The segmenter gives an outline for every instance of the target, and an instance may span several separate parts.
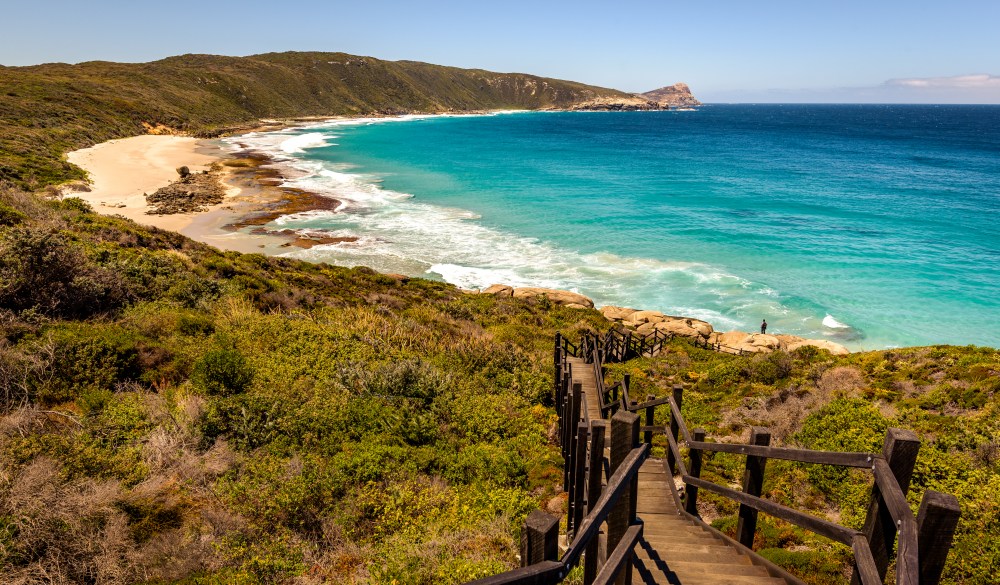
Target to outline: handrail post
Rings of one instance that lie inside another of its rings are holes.
[[[576,437],[576,449],[574,460],[573,497],[571,501],[572,505],[570,512],[567,516],[567,535],[571,527],[574,536],[584,517],[584,496],[586,485],[587,447],[589,430],[586,425],[580,425]]]
[[[562,364],[563,359],[562,352],[562,338],[560,333],[556,333],[555,337],[554,358],[554,388],[556,412],[561,412],[562,403],[561,386],[562,382],[561,377],[563,369]]]
[[[588,481],[587,490],[587,510],[588,514],[593,511],[602,493],[602,480],[605,437],[608,423],[601,421],[590,421],[591,429]],[[592,585],[599,571],[600,539],[596,536],[587,544],[584,563],[584,585]]]
[[[698,516],[697,509],[697,498],[698,490],[697,486],[691,485],[685,485],[685,509],[690,515]],[[699,479],[702,465],[702,457],[703,453],[701,449],[689,448],[690,463],[689,476]],[[704,441],[706,434],[705,428],[696,428],[693,433],[693,437],[695,441],[700,442]]]
[[[648,406],[645,410],[645,425],[651,428],[654,424],[654,416],[655,406]],[[643,441],[651,447],[653,434],[652,429],[644,431]],[[657,398],[653,395],[647,395],[645,400],[651,401]]]
[[[619,468],[634,447],[639,446],[640,421],[638,415],[621,409],[611,420],[611,435],[610,468],[612,474]],[[636,473],[629,488],[625,490],[608,517],[607,549],[609,556],[623,538],[627,529],[635,520],[637,504],[638,473]],[[629,560],[615,581],[617,585],[631,584],[631,560]]]
[[[759,498],[762,492],[764,474],[766,463],[766,458],[762,456],[751,456],[747,455],[746,464],[743,482],[743,492]],[[757,510],[741,503],[739,511],[739,517],[736,530],[737,540],[747,548],[752,549],[756,527],[758,514]],[[753,426],[749,444],[754,445],[769,446],[771,435],[769,429]]]
[[[533,510],[525,520],[521,538],[521,566],[525,567],[545,561],[558,561],[559,518],[552,516],[538,510]]]
[[[681,411],[683,396],[683,387],[680,385],[674,385],[672,389],[673,395],[673,400],[678,410]],[[679,423],[671,410],[670,421],[670,427],[669,431],[674,438],[675,442],[679,440]],[[668,467],[671,474],[677,474],[677,465],[672,451],[668,450]]]
[[[925,490],[917,517],[918,533],[919,585],[938,585],[961,513],[958,501],[953,495],[929,490]]]
[[[882,496],[877,482],[873,485],[871,499],[864,526],[862,531],[867,539],[880,577],[884,580],[888,567],[896,536],[896,526]],[[905,497],[907,492],[920,445],[920,440],[912,431],[890,427],[886,434],[883,454]],[[852,585],[861,585],[860,575],[856,567],[852,579]]]
[[[582,397],[582,384],[578,383],[572,383],[572,394],[569,398],[569,414],[567,423],[566,442],[565,447],[564,486],[567,490],[569,497],[570,506],[572,506],[573,498],[573,471],[575,468],[575,442],[580,416]]]

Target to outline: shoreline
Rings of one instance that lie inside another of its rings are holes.
[[[227,141],[171,135],[145,135],[113,140],[66,154],[67,159],[85,169],[93,180],[91,190],[73,191],[71,186],[65,196],[77,196],[91,204],[98,213],[123,216],[138,223],[180,233],[197,241],[228,251],[282,255],[297,249],[308,249],[312,246],[357,241],[357,237],[334,237],[327,233],[263,227],[279,217],[314,210],[335,211],[344,207],[339,200],[284,184],[295,177],[294,167],[285,168],[282,155],[237,139],[248,134],[278,132],[282,130],[318,128],[333,124],[361,124],[372,121],[392,119],[402,121],[432,117],[481,116],[514,113],[509,111],[467,113],[446,113],[434,115],[335,117],[288,121],[266,120],[251,130],[233,136]],[[214,170],[225,192],[222,202],[208,206],[203,210],[161,215],[146,213],[153,208],[143,195],[177,182],[179,178],[176,168],[187,165],[194,174]],[[597,309],[618,309],[613,304]],[[707,324],[698,318],[682,317]]]
[[[215,139],[202,139],[184,136],[150,134],[112,140],[66,154],[67,160],[88,172],[90,184],[72,183],[64,186],[61,192],[64,197],[77,197],[88,203],[100,214],[121,216],[140,224],[175,232],[224,250],[277,255],[291,246],[307,248],[327,240],[282,230],[270,230],[259,227],[283,215],[319,208],[336,209],[338,202],[320,195],[281,186],[285,178],[278,169],[271,166],[272,160],[269,156],[249,151],[234,151]],[[224,191],[223,200],[197,210],[160,214],[153,212],[156,206],[147,202],[146,195],[179,182],[180,177],[176,169],[186,165],[193,175],[210,172]],[[285,123],[282,128],[299,127],[300,123]],[[262,131],[276,131],[279,127],[267,125]]]

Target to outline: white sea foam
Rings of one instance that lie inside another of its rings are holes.
[[[788,314],[777,291],[707,264],[620,256],[609,252],[585,253],[492,228],[476,221],[480,216],[468,210],[427,204],[409,194],[382,188],[379,177],[360,173],[349,165],[302,159],[303,149],[329,145],[335,128],[358,124],[395,122],[424,118],[428,116],[397,117],[326,121],[295,130],[253,134],[227,139],[236,148],[250,148],[269,153],[289,178],[283,185],[326,195],[343,203],[336,212],[324,211],[306,212],[279,218],[273,223],[292,230],[320,230],[341,237],[360,237],[358,241],[319,245],[309,249],[289,251],[286,255],[343,265],[366,265],[382,271],[435,275],[460,287],[480,289],[496,283],[575,290],[593,298],[597,305],[611,304],[656,310],[703,319],[722,330],[746,327],[760,318]]]
[[[317,132],[296,135],[281,142],[280,149],[287,154],[295,154],[304,152],[305,149],[312,148],[316,148],[333,145],[326,139],[329,137],[324,134]]]
[[[849,325],[842,323],[834,318],[831,314],[827,314],[822,321],[822,324],[826,327],[836,329],[848,329],[852,328]]]

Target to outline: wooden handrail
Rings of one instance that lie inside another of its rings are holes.
[[[876,454],[860,452],[839,452],[764,446],[743,444],[688,441],[688,448],[714,452],[722,452],[787,460],[799,462],[871,469],[874,461],[882,456]]]
[[[603,568],[594,581],[594,585],[609,585],[615,581],[618,575],[630,559],[630,553],[638,542],[642,535],[644,525],[640,522],[630,526],[626,532],[622,540],[611,555],[608,558]]]
[[[815,533],[850,546],[855,536],[861,533],[817,517],[806,514],[780,504],[754,496],[695,477],[683,475],[684,482],[729,498],[737,502],[807,529]]]
[[[909,471],[903,471],[896,450],[890,450],[891,437],[899,437],[902,431],[894,430],[887,436],[884,454],[860,452],[840,452],[769,446],[769,431],[755,428],[750,444],[716,443],[705,440],[702,428],[693,438],[681,411],[681,386],[674,386],[674,397],[648,398],[642,402],[631,402],[626,381],[605,383],[603,372],[604,363],[621,362],[636,356],[652,355],[670,336],[659,331],[640,337],[611,328],[603,337],[592,335],[580,342],[594,368],[602,417],[617,404],[609,398],[612,391],[621,389],[620,408],[632,412],[646,409],[646,424],[639,427],[646,435],[647,444],[629,453],[629,466],[623,465],[612,477],[618,477],[624,468],[639,464],[648,454],[651,433],[660,432],[667,438],[668,452],[687,487],[685,509],[697,518],[695,499],[698,490],[706,490],[741,503],[740,524],[744,522],[744,507],[753,511],[739,539],[746,546],[752,545],[757,510],[851,547],[854,553],[857,579],[862,585],[880,585],[887,561],[881,540],[876,540],[867,526],[864,533],[763,498],[760,494],[760,483],[767,458],[807,463],[872,470],[874,478],[872,510],[883,509],[881,518],[892,518],[884,539],[892,553],[894,534],[898,534],[895,575],[897,585],[919,585],[921,574],[933,574],[944,561],[944,555],[937,555],[926,568],[919,552],[925,543],[921,527],[909,506],[902,484],[909,484]],[[693,465],[690,474],[680,451],[683,444],[691,457],[706,452],[722,452],[747,456],[747,478],[753,468],[755,481],[744,480],[743,492],[699,478],[701,465]],[[594,523],[589,513],[577,530],[563,561],[576,563],[583,552],[583,539],[591,539],[606,515]],[[668,405],[671,416],[669,425],[653,425],[652,409]],[[617,571],[610,558],[596,583],[606,576],[609,583]],[[633,526],[621,542],[626,543],[641,536],[641,526]],[[601,503],[613,491],[620,493],[626,484],[624,478],[613,490],[609,489],[602,494]],[[712,350],[742,354],[742,350],[714,344]],[[633,543],[621,550],[621,558],[627,558]],[[919,446],[919,440],[907,431],[910,443]],[[957,519],[957,512],[951,510],[952,517]],[[703,344],[707,349],[711,345],[705,340]]]
[[[603,491],[593,510],[585,517],[562,559],[568,568],[576,565],[586,546],[587,542],[598,534],[600,526],[607,518],[612,509],[629,485],[629,481],[637,474],[642,464],[648,456],[649,449],[647,445],[641,445],[632,450],[615,472],[609,478],[607,487]]]
[[[897,581],[909,583],[917,583],[919,578],[919,566],[917,537],[918,533],[917,522],[897,481],[888,464],[883,458],[875,460],[873,468],[875,480],[880,490],[884,503],[897,526],[899,543],[899,548],[897,556]]]

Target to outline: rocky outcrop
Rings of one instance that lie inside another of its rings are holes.
[[[834,355],[845,355],[851,352],[843,346],[826,340],[807,339],[790,335],[781,335],[753,334],[741,331],[716,332],[712,325],[704,321],[692,318],[666,315],[658,311],[640,310],[615,306],[606,306],[598,309],[607,319],[633,329],[640,335],[648,335],[658,331],[675,336],[703,340],[714,345],[718,344],[730,350],[739,350],[745,353],[765,353],[778,350],[791,351],[807,345],[830,351]]]
[[[643,111],[664,109],[655,102],[637,95],[635,96],[607,96],[590,99],[573,105],[570,109],[577,111]]]
[[[663,109],[668,108],[693,107],[703,104],[693,96],[688,85],[684,83],[677,83],[675,84],[640,94],[640,97],[655,103],[658,107]]]
[[[509,297],[513,295],[513,287],[507,285],[499,284],[495,284],[481,291],[482,294],[490,294],[496,296],[502,296]]]
[[[594,304],[592,300],[583,295],[569,291],[534,287],[521,287],[513,289],[512,296],[515,298],[537,298],[544,297],[554,304],[565,306],[572,308],[593,308]]]
[[[181,177],[178,181],[159,189],[152,194],[146,194],[146,200],[151,209],[145,213],[152,215],[165,215],[205,211],[208,206],[219,204],[224,200],[225,190],[219,178],[220,164],[214,163],[209,171],[191,174],[185,166],[177,170]]]

